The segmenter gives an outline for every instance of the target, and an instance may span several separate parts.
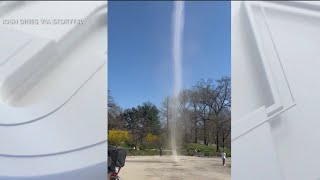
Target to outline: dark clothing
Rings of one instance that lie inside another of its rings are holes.
[[[125,165],[125,161],[126,159],[127,153],[125,149],[123,149],[108,145],[108,173],[113,172],[115,172],[115,168],[118,167],[123,167]]]

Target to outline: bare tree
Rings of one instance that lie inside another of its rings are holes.
[[[198,110],[199,108],[198,114],[200,118],[203,123],[203,140],[205,145],[208,145],[208,135],[209,137],[208,130],[208,121],[210,120],[210,116],[212,112],[212,108],[210,108],[211,97],[211,93],[213,88],[212,80],[209,79],[206,81],[202,79],[202,80],[198,82],[196,86],[194,86],[194,90],[197,91],[197,98]]]
[[[179,109],[180,119],[183,126],[184,136],[185,142],[187,142],[189,138],[190,126],[190,119],[191,113],[189,108],[190,106],[190,95],[191,91],[186,89],[186,90],[181,91],[181,92],[179,95],[180,104],[179,105]]]
[[[167,138],[169,138],[169,124],[171,116],[170,103],[170,98],[168,95],[162,102],[161,104],[160,113],[162,121],[162,122],[165,126],[166,130]]]
[[[219,135],[220,135],[223,127],[224,129],[224,124],[226,123],[226,119],[221,117],[220,116],[221,112],[225,110],[226,109],[230,109],[231,105],[231,78],[227,76],[215,81],[217,82],[217,86],[211,93],[211,102],[209,105],[212,110],[213,110],[214,114],[214,120],[216,127],[215,131],[216,137],[215,136],[216,142],[217,151],[219,151],[220,139]],[[224,143],[224,138],[223,141]]]
[[[109,91],[108,108],[109,127],[115,128],[116,129],[123,128],[129,131],[133,136],[135,143],[142,144],[142,140],[146,133],[155,133],[161,136],[161,144],[165,144],[171,135],[169,130],[173,118],[172,105],[173,99],[179,98],[179,105],[175,116],[177,125],[176,131],[181,139],[183,136],[183,141],[178,141],[184,143],[191,143],[189,142],[200,143],[202,142],[207,145],[214,143],[218,152],[220,147],[231,147],[231,110],[231,78],[227,76],[214,81],[210,79],[205,80],[203,79],[191,88],[182,90],[178,97],[166,97],[161,104],[160,113],[161,129],[158,129],[157,110],[152,104],[144,104],[144,106],[140,106],[122,111],[121,109],[115,102]],[[147,124],[154,124],[150,126]]]
[[[108,90],[108,129],[123,129],[124,127],[124,123],[121,118],[120,116],[121,112],[121,109],[115,101],[112,95],[110,90]]]
[[[232,140],[230,139],[231,129],[231,114],[229,109],[225,109],[223,113],[223,122],[224,122],[221,128],[221,133],[222,145],[223,149],[224,149],[226,145],[226,141],[229,140]],[[227,141],[229,142],[231,141]]]
[[[198,103],[199,101],[198,96],[198,92],[194,89],[190,91],[190,104],[193,120],[193,124],[192,128],[193,126],[194,138],[194,143],[197,143],[198,141],[198,131],[199,115],[198,117],[199,109]]]

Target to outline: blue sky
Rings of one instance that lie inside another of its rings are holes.
[[[150,1],[131,2],[119,1],[110,1],[108,11],[108,88],[117,103],[123,108],[130,108],[149,101],[158,106],[165,97],[172,94],[173,72],[172,45],[172,25],[173,1],[154,2]],[[205,79],[210,78],[215,80],[225,75],[230,75],[231,67],[231,63],[230,2],[226,1],[208,1],[198,2],[194,1],[185,3],[185,22],[183,40],[183,50],[182,54],[183,58],[183,88],[189,88],[196,84],[200,79]]]

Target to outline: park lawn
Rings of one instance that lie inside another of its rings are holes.
[[[202,144],[192,143],[188,143],[190,144],[185,145],[185,155],[195,155],[195,150],[198,150],[199,154],[203,156],[221,156],[221,151],[222,153],[223,149],[221,146],[219,149],[220,151],[217,152],[217,150],[216,145],[211,145],[207,146]],[[231,157],[231,150],[232,149],[224,147],[226,148],[224,149],[227,155],[227,157]]]
[[[196,155],[195,150],[198,150],[198,155],[203,156],[211,157],[214,156],[221,156],[221,153],[223,149],[220,146],[220,151],[216,152],[216,147],[215,145],[211,145],[207,146],[202,144],[190,143],[188,144],[186,144],[183,149],[180,150],[179,154],[188,156],[192,156]],[[160,150],[158,149],[147,149],[135,150],[126,148],[128,153],[127,155],[130,156],[143,156],[158,155],[160,154]],[[227,155],[227,157],[231,157],[231,149],[229,148],[225,148],[225,151]],[[172,154],[170,150],[166,150],[164,149],[162,154],[165,155],[170,155]]]

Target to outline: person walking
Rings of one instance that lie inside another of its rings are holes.
[[[222,163],[223,161],[223,166],[225,166],[226,153],[224,151],[221,153]]]

